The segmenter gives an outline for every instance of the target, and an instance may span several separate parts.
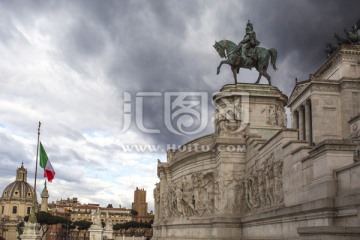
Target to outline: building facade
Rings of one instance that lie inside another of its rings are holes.
[[[92,222],[91,214],[92,212],[97,210],[98,208],[100,211],[100,217],[101,221],[105,223],[108,216],[111,220],[113,225],[119,223],[119,224],[131,221],[132,220],[131,209],[123,208],[106,208],[102,207],[101,208],[99,204],[83,204],[85,205],[75,206],[70,209],[71,213],[71,220],[74,221],[84,220]]]

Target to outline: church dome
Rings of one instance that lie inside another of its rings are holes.
[[[23,163],[20,168],[17,169],[16,180],[8,185],[4,190],[1,196],[1,200],[6,201],[16,200],[25,201],[33,201],[34,189],[27,181],[27,169],[24,168]]]

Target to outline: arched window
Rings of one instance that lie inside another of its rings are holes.
[[[1,213],[4,214],[4,206],[2,206],[2,208]]]
[[[17,213],[17,206],[13,206],[13,208],[12,213],[15,214]]]
[[[31,207],[27,207],[27,214],[30,214],[31,210]]]

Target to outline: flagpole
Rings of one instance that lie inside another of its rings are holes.
[[[37,145],[36,158],[36,166],[35,171],[34,186],[34,201],[35,203],[36,195],[36,183],[37,177],[38,161],[39,148],[40,136],[40,131],[41,123],[39,120],[38,135]]]
[[[38,159],[39,149],[40,135],[40,131],[41,123],[39,120],[38,135],[37,147],[36,160],[35,176],[34,179],[34,192],[33,201],[33,205],[29,218],[29,222],[33,224],[36,224],[37,222],[36,212],[37,207],[36,200],[37,199],[36,192],[36,187],[37,173]],[[27,226],[25,222],[25,229]]]

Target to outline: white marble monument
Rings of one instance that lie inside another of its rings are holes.
[[[102,228],[101,221],[101,213],[99,208],[95,209],[97,210],[93,210],[91,214],[92,222],[93,223],[89,229],[89,236],[90,240],[103,240],[103,233],[104,229]]]
[[[29,221],[28,222],[24,222],[24,228],[23,233],[24,234],[20,235],[21,240],[39,240],[41,239],[40,230],[40,226],[39,224],[35,222],[33,223]]]
[[[113,224],[108,212],[106,212],[106,219],[105,226],[103,234],[103,237],[107,239],[113,239]]]
[[[360,60],[360,45],[343,45],[306,81],[298,81],[289,99],[275,87],[266,85],[242,84],[226,84],[213,99],[216,107],[215,118],[215,133],[185,143],[181,148],[168,151],[167,162],[158,162],[158,176],[160,180],[154,191],[155,207],[154,233],[153,240],[237,239],[360,239]],[[287,128],[287,121],[284,108],[287,104],[291,111],[291,128]]]

